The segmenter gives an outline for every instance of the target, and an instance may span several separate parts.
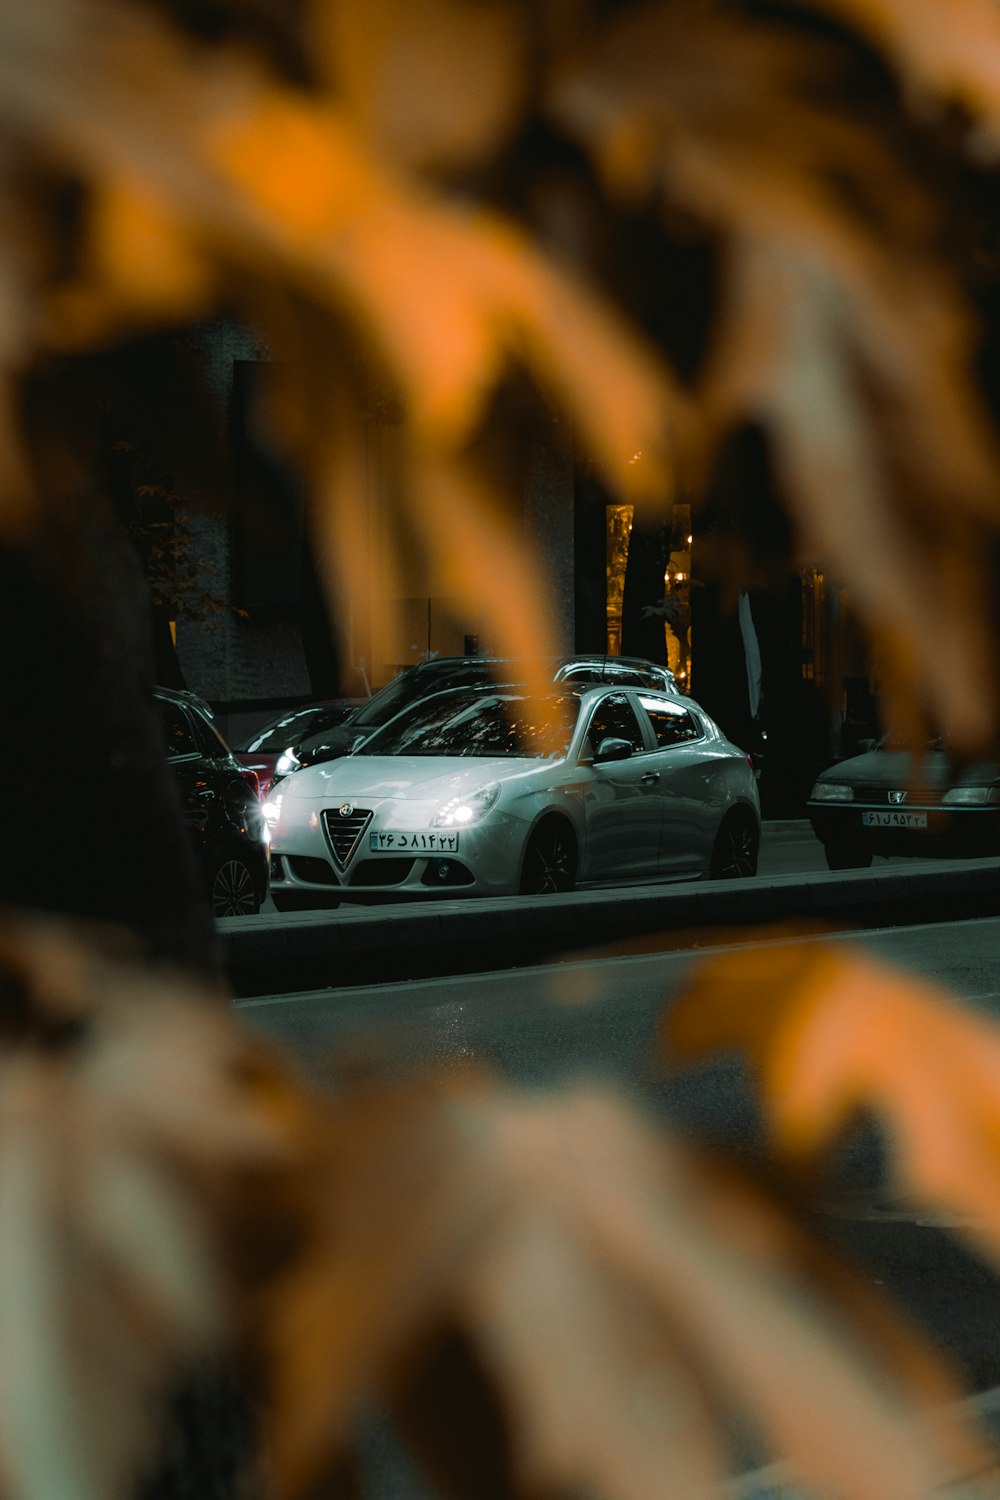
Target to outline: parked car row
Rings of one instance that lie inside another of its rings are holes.
[[[407,668],[361,705],[347,702],[314,705],[279,716],[235,750],[242,764],[259,771],[268,791],[274,782],[292,771],[343,756],[412,703],[450,687],[485,686],[515,677],[514,664],[507,658],[477,656],[432,658]],[[673,674],[668,668],[638,659],[584,654],[563,657],[554,664],[553,681],[577,685],[602,682],[676,690]]]
[[[670,670],[638,659],[576,654],[554,662],[552,695],[538,699],[505,678],[514,672],[507,658],[435,658],[408,669],[363,703],[341,700],[302,705],[275,718],[232,752],[213,724],[211,708],[193,694],[157,688],[167,755],[216,916],[256,913],[270,890],[277,909],[441,895],[543,894],[611,883],[755,874],[760,837],[760,808],[752,764],[692,699],[678,692]]]

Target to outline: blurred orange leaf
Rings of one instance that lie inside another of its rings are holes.
[[[890,1134],[894,1183],[899,1193],[958,1214],[965,1232],[995,1261],[1000,1261],[1000,1036],[995,1026],[940,989],[847,949],[819,942],[743,949],[705,961],[663,1020],[662,1046],[671,1063],[689,1062],[723,1050],[740,1050],[758,1073],[766,1115],[778,1150],[798,1166],[811,1166],[865,1110],[881,1120]]]
[[[188,317],[211,306],[216,292],[215,275],[170,208],[142,183],[109,174],[93,193],[90,211],[90,258],[84,276],[49,296],[46,307],[47,321],[60,342],[83,343],[95,338],[106,337],[116,322],[129,327],[137,318],[141,321]]]
[[[499,1401],[518,1494],[591,1493],[605,1500],[652,1500],[674,1492],[695,1498],[715,1494],[735,1414],[746,1415],[816,1488],[878,1500],[928,1498],[947,1476],[983,1457],[969,1428],[917,1419],[958,1393],[939,1363],[877,1300],[811,1248],[807,1232],[761,1193],[708,1170],[681,1147],[666,1144],[621,1099],[584,1086],[538,1096],[516,1094],[481,1075],[344,1095],[322,1218],[304,1253],[275,1284],[265,1316],[265,1359],[273,1377],[270,1473],[285,1494],[308,1486],[350,1434],[355,1417],[373,1397],[392,1408],[398,1383],[412,1392],[446,1329],[461,1329]]]
[[[993,0],[949,0],[945,5],[936,0],[801,0],[811,8],[825,9],[849,22],[896,62],[907,85],[966,106],[973,116],[982,116],[1000,129],[1000,15]],[[994,135],[994,149],[1000,140]]]
[[[760,425],[768,438],[776,480],[797,528],[800,555],[850,584],[854,605],[887,648],[889,715],[898,719],[924,691],[930,662],[936,685],[933,710],[956,743],[982,746],[992,728],[996,705],[991,639],[982,627],[992,586],[989,557],[1000,520],[1000,451],[975,375],[978,333],[953,267],[940,254],[942,231],[929,198],[882,137],[834,101],[832,55],[811,39],[732,16],[697,0],[687,4],[644,8],[614,23],[554,81],[553,108],[592,153],[613,193],[662,202],[667,214],[680,208],[719,233],[722,243],[720,296],[712,343],[696,394],[712,446],[743,424]],[[946,496],[952,525],[944,539],[932,521]],[[739,76],[740,90],[719,89],[718,78]],[[936,29],[962,27],[957,11]],[[942,608],[925,608],[932,593]]]
[[[46,0],[41,0],[37,22],[0,18],[0,82],[22,127],[46,141],[50,152],[100,186],[108,176],[144,184],[147,196],[216,279],[235,267],[252,278],[234,283],[254,321],[254,279],[277,276],[336,316],[352,311],[397,380],[420,437],[450,445],[464,442],[509,359],[520,360],[580,425],[585,439],[616,485],[662,498],[671,484],[665,430],[679,396],[663,365],[599,298],[557,271],[514,225],[482,210],[457,207],[427,195],[373,156],[349,118],[324,100],[274,84],[237,53],[213,53],[210,65],[147,14],[96,0],[59,0],[60,26],[45,30]],[[121,244],[109,241],[107,221],[102,226],[103,266],[125,265],[135,227],[120,219]],[[160,316],[160,283],[152,278],[147,317]],[[627,462],[640,449],[647,456],[641,474]]]
[[[526,28],[520,7],[511,0],[484,0],[471,5],[465,0],[315,0],[311,8],[316,52],[335,90],[373,146],[407,166],[463,166],[477,163],[495,151],[517,120],[527,82]]]
[[[67,926],[7,915],[0,929],[0,962],[6,999],[0,1047],[0,1472],[5,1493],[23,1500],[50,1500],[55,1493],[99,1500],[127,1493],[138,1469],[155,1457],[162,1403],[194,1360],[217,1357],[232,1338],[236,1260],[228,1254],[235,1238],[225,1219],[241,1199],[240,1176],[248,1173],[259,1191],[276,1175],[291,1174],[300,1158],[307,1114],[283,1068],[236,1029],[220,1000],[147,975],[105,954]]]
[[[996,710],[993,637],[983,629],[993,585],[989,538],[999,523],[996,442],[971,379],[972,337],[956,296],[942,282],[843,239],[831,229],[826,257],[755,237],[733,247],[714,359],[703,387],[712,425],[720,429],[743,420],[760,420],[770,433],[776,475],[800,535],[802,556],[822,560],[850,589],[874,636],[893,652],[885,689],[887,718],[900,728],[912,717],[929,669],[940,683],[933,709],[955,743],[982,746],[993,729]],[[930,531],[929,520],[944,493],[952,495],[952,525],[944,537]],[[929,597],[941,607],[928,611]]]
[[[362,123],[340,96],[284,87],[233,47],[205,52],[175,35],[150,12],[101,0],[58,0],[58,22],[47,16],[57,0],[39,0],[37,16],[0,14],[0,86],[21,132],[44,143],[46,156],[84,181],[82,264],[47,290],[37,315],[41,346],[62,351],[164,320],[204,315],[220,303],[263,334],[279,360],[309,359],[295,383],[316,393],[309,422],[296,416],[288,399],[271,404],[285,421],[278,437],[329,511],[313,525],[316,537],[341,527],[337,542],[324,548],[329,580],[346,548],[363,473],[349,452],[333,454],[333,433],[345,439],[318,339],[300,336],[305,321],[362,350],[375,379],[392,388],[406,435],[394,524],[372,549],[380,589],[406,573],[410,535],[431,551],[440,540],[421,508],[428,495],[438,518],[446,504],[470,548],[467,569],[456,569],[454,547],[444,565],[460,610],[486,599],[495,650],[515,658],[530,677],[532,658],[556,655],[563,647],[543,609],[538,572],[509,567],[513,538],[502,541],[506,562],[493,574],[498,508],[487,501],[482,545],[476,504],[493,490],[492,475],[472,472],[467,454],[489,416],[493,396],[515,374],[525,374],[566,419],[578,453],[596,462],[617,494],[669,504],[674,483],[674,439],[690,410],[679,387],[653,347],[591,289],[548,260],[527,234],[496,213],[432,193],[373,144],[369,129],[400,134],[407,100],[382,91]],[[453,157],[500,130],[519,91],[518,70],[506,81],[524,17],[504,3],[457,6],[450,0],[403,8],[384,0],[363,14],[346,2],[314,13],[330,47],[343,46],[348,92],[359,110],[369,76],[423,59],[434,78],[447,71],[477,96],[478,112],[458,112],[428,94],[425,120],[412,122],[413,147]],[[468,122],[468,139],[444,132],[444,117]],[[357,568],[347,597],[359,621]],[[459,41],[467,57],[457,72],[449,62]],[[504,601],[495,582],[502,574],[510,591]],[[462,494],[451,477],[467,474]]]

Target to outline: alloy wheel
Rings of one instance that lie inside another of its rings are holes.
[[[728,823],[720,832],[712,872],[715,878],[727,879],[752,877],[757,873],[758,843],[756,831],[749,823],[741,820]]]
[[[574,841],[568,831],[554,821],[538,829],[526,850],[521,885],[521,894],[546,894],[572,891],[575,885],[576,867],[576,854]]]
[[[217,869],[212,888],[213,911],[215,916],[239,916],[253,914],[257,911],[257,895],[252,875],[248,867],[241,859],[234,857],[224,861]]]

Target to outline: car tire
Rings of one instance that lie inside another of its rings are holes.
[[[847,844],[825,844],[824,851],[828,868],[832,871],[867,868],[872,864],[873,854],[857,845]]]
[[[252,869],[243,855],[235,852],[228,852],[216,861],[210,872],[209,891],[214,917],[254,915],[260,911],[261,897]]]
[[[339,908],[340,898],[327,896],[323,892],[293,891],[277,891],[272,887],[270,895],[275,908],[280,914],[308,910],[327,910]]]
[[[736,810],[727,815],[719,829],[710,861],[709,879],[749,878],[756,875],[759,855],[760,829],[756,820],[748,811]]]
[[[576,888],[577,852],[576,840],[571,827],[560,817],[549,817],[537,826],[528,840],[522,862],[519,892],[525,895],[537,895],[570,892]]]

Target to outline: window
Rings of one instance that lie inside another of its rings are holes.
[[[585,665],[561,671],[556,675],[558,681],[576,686],[598,684],[602,681],[602,674],[601,669],[592,665]]]
[[[300,744],[308,736],[321,733],[332,727],[341,723],[353,712],[353,706],[346,704],[326,707],[309,706],[289,712],[278,721],[261,729],[246,747],[247,752],[281,752],[290,745]]]
[[[168,758],[172,758],[196,754],[198,750],[187,715],[179,705],[164,699],[157,699],[161,715]]]
[[[579,709],[578,697],[567,695],[553,696],[543,704],[520,694],[461,689],[440,693],[411,706],[358,747],[357,755],[458,756],[546,758],[565,755]]]
[[[682,705],[642,696],[640,702],[651,722],[658,747],[663,748],[701,738],[704,732],[701,725],[692,713]]]
[[[193,710],[192,714],[198,746],[202,754],[209,759],[220,760],[228,760],[230,753],[227,745],[213,725],[208,722],[197,710]]]
[[[626,740],[631,744],[634,754],[646,750],[641,729],[633,708],[624,694],[614,693],[607,696],[598,703],[591,720],[588,735],[590,749],[596,756],[600,743],[607,738],[617,738]]]

